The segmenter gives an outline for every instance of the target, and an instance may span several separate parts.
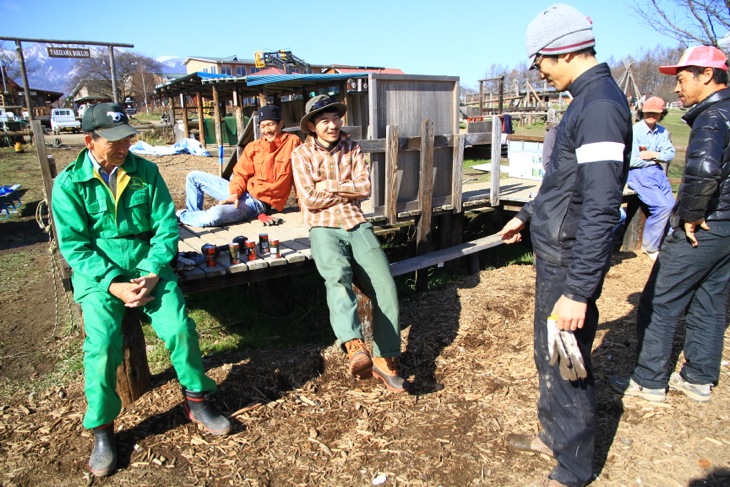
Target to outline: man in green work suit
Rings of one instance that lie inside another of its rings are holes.
[[[71,266],[75,300],[82,306],[85,332],[84,351],[85,392],[88,405],[83,426],[93,430],[95,441],[89,465],[94,476],[106,476],[113,472],[117,459],[113,422],[121,410],[121,401],[116,392],[116,369],[122,361],[122,342],[121,325],[125,307],[138,308],[149,317],[156,334],[164,341],[185,396],[184,404],[187,415],[210,433],[220,435],[229,433],[231,422],[212,408],[207,395],[215,391],[216,383],[204,374],[195,323],[186,315],[185,302],[170,264],[177,251],[178,232],[172,199],[156,165],[129,152],[130,138],[138,132],[130,125],[122,107],[112,103],[101,103],[88,108],[82,120],[86,147],[74,162],[58,175],[54,184],[52,207],[60,251]]]

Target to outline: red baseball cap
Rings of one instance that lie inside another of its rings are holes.
[[[727,57],[721,50],[711,46],[694,46],[685,50],[680,59],[677,65],[658,66],[659,71],[664,74],[672,75],[676,75],[679,69],[689,66],[693,66],[714,68],[718,68],[726,71],[728,70],[727,61]]]

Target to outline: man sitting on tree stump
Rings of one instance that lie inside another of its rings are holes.
[[[128,124],[128,118],[121,105],[102,102],[87,109],[82,120],[86,147],[74,162],[58,175],[54,184],[52,207],[60,251],[71,267],[74,298],[82,307],[86,337],[84,343],[84,368],[87,409],[83,422],[84,427],[93,430],[95,440],[89,466],[94,476],[106,476],[114,471],[117,461],[113,422],[121,410],[121,401],[116,391],[116,369],[121,364],[123,351],[122,320],[126,308],[138,308],[149,317],[156,334],[164,341],[185,397],[184,405],[187,416],[215,435],[227,434],[231,428],[231,422],[212,408],[207,395],[215,391],[216,383],[205,375],[194,321],[186,315],[185,301],[170,264],[177,251],[178,232],[172,199],[156,165],[129,152],[131,137],[138,132]]]

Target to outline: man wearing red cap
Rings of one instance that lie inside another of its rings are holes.
[[[664,102],[660,97],[652,96],[645,101],[638,113],[640,121],[633,125],[633,147],[627,184],[637,192],[641,201],[647,206],[649,211],[642,238],[642,249],[652,260],[656,260],[669,217],[675,202],[670,183],[661,163],[668,163],[674,158],[675,150],[670,138],[670,133],[662,126],[658,124],[667,113]]]
[[[705,402],[710,400],[711,388],[719,381],[730,279],[730,90],[728,86],[727,57],[716,47],[698,46],[686,50],[676,65],[658,67],[661,73],[677,76],[676,92],[685,107],[691,107],[683,117],[691,128],[684,172],[675,207],[670,218],[670,231],[664,239],[661,253],[652,270],[641,297],[637,317],[638,352],[637,363],[631,376],[616,376],[609,378],[609,383],[616,392],[655,401],[665,401],[667,388],[681,392],[696,401]],[[673,340],[680,317],[686,311],[686,334],[683,351],[685,360],[679,372],[670,373]]]

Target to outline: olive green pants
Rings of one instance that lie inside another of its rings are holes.
[[[83,422],[84,427],[90,429],[110,423],[116,418],[121,410],[121,400],[116,392],[116,371],[122,360],[123,339],[121,331],[121,324],[125,309],[123,302],[107,292],[93,291],[82,297],[80,301],[83,313],[86,337],[83,345],[84,355],[85,394],[87,399],[87,409]],[[198,392],[215,392],[216,383],[205,375],[194,321],[187,316],[184,297],[176,282],[160,280],[151,293],[155,299],[139,309],[151,319],[152,326],[159,338],[164,342],[181,386],[187,390]]]
[[[352,287],[353,277],[357,275],[357,283],[372,300],[373,308],[373,355],[377,357],[397,357],[401,355],[400,346],[399,306],[396,286],[390,272],[389,264],[370,223],[363,223],[348,231],[340,228],[313,227],[310,231],[311,252],[319,273],[325,282],[331,325],[341,346],[349,340],[363,337],[362,326],[357,311],[357,299]]]

